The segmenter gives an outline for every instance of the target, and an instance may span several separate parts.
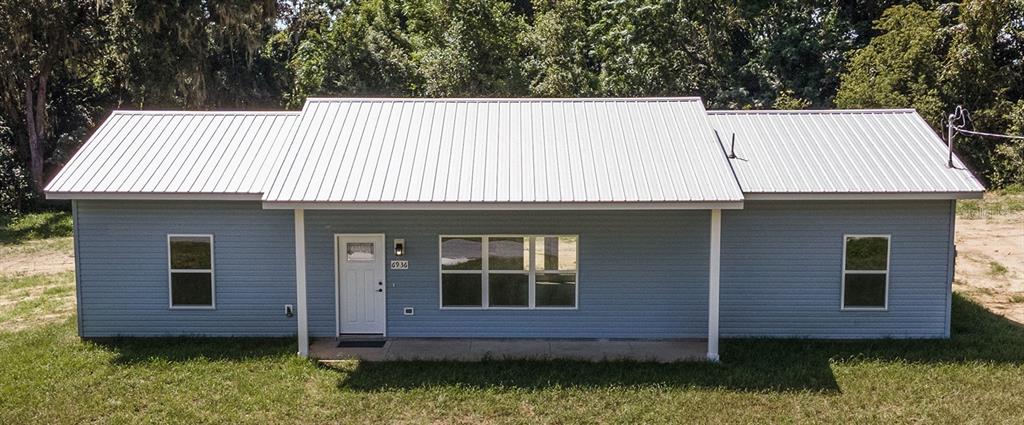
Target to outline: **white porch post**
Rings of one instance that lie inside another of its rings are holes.
[[[298,355],[303,358],[308,357],[309,351],[309,347],[307,313],[306,303],[307,299],[306,292],[306,271],[304,217],[304,209],[295,209],[294,211],[296,274],[296,305],[298,344]]]
[[[712,209],[711,214],[710,238],[709,283],[708,326],[707,357],[709,361],[719,362],[719,314],[720,280],[721,230],[721,209]]]

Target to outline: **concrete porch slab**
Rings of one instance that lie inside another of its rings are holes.
[[[368,361],[400,361],[415,360],[438,361],[479,361],[485,359],[505,360],[520,359],[565,359],[587,361],[627,360],[634,361],[649,361],[665,363],[684,361],[702,361],[706,359],[707,345],[704,341],[658,340],[589,340],[567,339],[490,339],[460,338],[390,338],[381,348],[347,347],[337,347],[337,340],[332,338],[322,338],[311,341],[310,356],[320,360],[335,360],[356,359]]]

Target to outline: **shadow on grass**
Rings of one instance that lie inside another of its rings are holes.
[[[117,354],[113,362],[117,364],[128,364],[147,363],[156,361],[181,362],[198,360],[219,361],[241,361],[273,357],[287,357],[294,356],[296,351],[296,338],[210,338],[188,337],[164,338],[126,338],[88,338],[87,341]]]
[[[871,361],[917,363],[951,363],[982,362],[1008,364],[1024,364],[1024,327],[992,313],[975,303],[957,295],[953,301],[953,321],[952,338],[947,340],[867,340],[853,341],[790,339],[735,339],[722,341],[722,364],[698,363],[661,364],[620,362],[594,363],[567,361],[491,361],[476,363],[442,362],[394,362],[380,363],[362,362],[350,369],[339,367],[338,387],[345,390],[369,391],[447,387],[540,389],[554,387],[593,388],[630,387],[714,388],[741,391],[807,391],[838,394],[840,390],[832,370],[833,363]]]
[[[840,393],[840,389],[832,370],[833,364],[864,362],[898,362],[912,364],[952,364],[973,362],[1024,365],[1024,327],[988,311],[971,301],[957,295],[953,301],[953,338],[946,340],[873,340],[851,341],[790,339],[735,339],[723,341],[721,364],[697,362],[669,364],[625,362],[533,361],[435,362],[360,362],[323,367],[338,374],[337,385],[340,390],[370,392],[403,389],[424,389],[448,387],[480,389],[611,388],[704,388],[751,391]],[[130,364],[156,362],[215,361],[241,361],[270,358],[292,359],[295,351],[295,338],[116,338],[91,341],[117,353],[115,364]]]

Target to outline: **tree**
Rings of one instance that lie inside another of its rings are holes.
[[[829,106],[839,86],[839,76],[846,59],[846,53],[852,49],[856,35],[838,2],[831,0],[801,0],[767,1],[737,1],[737,18],[733,27],[733,50],[741,53],[731,56],[729,65],[735,86],[730,93],[724,93],[724,103],[732,107],[748,105],[758,107]]]
[[[561,97],[590,96],[595,92],[597,82],[594,62],[590,56],[592,45],[588,32],[591,21],[587,5],[580,0],[544,1],[537,4],[534,23],[524,37],[528,52],[524,66],[530,80],[530,95],[546,97]]]
[[[258,53],[272,33],[278,6],[274,0],[181,0],[162,2],[131,0],[112,1],[111,11],[102,17],[103,29],[107,33],[101,60],[96,66],[98,76],[97,84],[103,87],[118,105],[127,104],[137,107],[159,107],[190,108],[228,106],[235,108],[247,106],[276,106],[279,98],[278,88],[271,84],[277,80],[267,75],[272,69]]]
[[[29,169],[33,188],[40,192],[45,182],[44,164],[47,154],[47,140],[52,131],[48,105],[51,79],[56,71],[78,64],[85,60],[90,49],[94,48],[97,34],[95,23],[98,15],[98,3],[88,0],[20,0],[0,2],[0,40],[6,40],[4,48],[0,50],[0,94],[3,104],[3,111],[19,145],[27,146]]]
[[[939,128],[944,117],[944,107],[938,86],[941,63],[941,26],[938,12],[925,10],[915,3],[905,6],[895,6],[886,10],[874,27],[881,32],[869,42],[867,46],[855,52],[850,60],[847,73],[843,74],[835,102],[839,108],[916,108],[934,127]]]
[[[346,3],[333,19],[317,30],[307,32],[305,40],[300,43],[289,65],[295,76],[295,89],[290,97],[293,105],[308,95],[382,95],[443,96],[525,95],[527,85],[522,67],[523,49],[521,37],[527,27],[524,16],[516,13],[510,3],[499,1],[483,2],[472,0],[415,0],[399,1],[367,0]]]
[[[612,96],[658,96],[699,95],[713,100],[725,83],[725,58],[729,44],[726,29],[729,23],[728,9],[719,2],[698,0],[678,1],[656,0],[599,0],[593,4],[595,22],[590,28],[590,38],[594,40],[594,56],[599,68],[599,89],[602,94]]]

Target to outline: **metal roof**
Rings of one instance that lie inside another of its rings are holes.
[[[958,158],[954,158],[954,168],[947,167],[947,146],[914,110],[827,110],[822,111],[709,111],[710,124],[716,129],[728,154],[734,133],[736,158],[730,160],[743,191],[749,199],[770,199],[769,194],[890,194],[906,198],[922,197],[949,193],[950,197],[979,197],[984,188]]]
[[[119,194],[127,197],[179,195],[194,200],[198,194],[213,199],[231,199],[235,197],[258,200],[268,185],[268,180],[290,138],[291,126],[298,121],[298,112],[192,112],[170,111],[115,111],[95,132],[45,189],[49,198],[117,198]]]
[[[103,123],[45,189],[49,199],[233,199],[262,200],[267,208],[313,207],[332,208],[589,208],[738,208],[745,199],[909,199],[979,197],[984,189],[958,158],[953,169],[946,167],[946,145],[913,110],[797,111],[705,111],[699,98],[593,99],[360,99],[309,99],[302,112],[226,112],[116,111]],[[727,159],[730,140],[735,133],[737,159]],[[723,146],[716,142],[713,128],[719,132]]]
[[[709,125],[700,98],[610,99],[359,99],[310,99],[304,107],[294,140],[265,196],[265,205],[277,202],[302,203],[411,204],[426,203],[521,204],[602,203],[676,203],[741,202],[743,197]]]

